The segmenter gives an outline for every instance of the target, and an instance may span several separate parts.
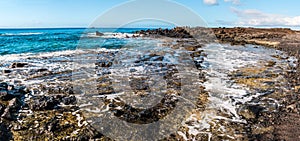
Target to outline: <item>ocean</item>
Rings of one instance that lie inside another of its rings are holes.
[[[112,48],[116,49],[121,47],[128,43],[131,39],[122,38],[131,35],[138,30],[142,30],[142,28],[118,28],[120,29],[112,28],[96,28],[92,29],[80,28],[45,28],[43,29],[0,29],[0,55],[16,54],[33,53],[33,54],[47,52],[53,52],[70,50],[74,50],[80,48],[78,44],[81,43],[81,45],[84,44],[84,48],[90,49],[95,48]],[[104,33],[103,37],[96,37],[96,31]]]

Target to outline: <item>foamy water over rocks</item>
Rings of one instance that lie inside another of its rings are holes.
[[[247,134],[251,130],[256,130],[257,134],[264,132],[264,130],[272,130],[265,127],[256,127],[255,125],[251,126],[253,119],[258,118],[258,113],[262,110],[270,112],[273,112],[279,109],[280,104],[269,96],[276,95],[286,87],[286,81],[283,75],[283,71],[287,69],[287,67],[294,64],[294,58],[290,58],[290,61],[281,59],[277,59],[279,55],[283,58],[288,58],[282,52],[258,46],[249,45],[243,46],[232,46],[224,44],[210,44],[203,48],[202,48],[207,55],[202,64],[202,68],[206,73],[206,77],[207,81],[202,85],[206,88],[205,90],[209,93],[208,100],[205,110],[201,110],[193,114],[188,120],[187,128],[190,129],[184,133],[180,132],[180,133],[185,139],[208,140],[248,140]],[[190,136],[184,136],[187,132]]]

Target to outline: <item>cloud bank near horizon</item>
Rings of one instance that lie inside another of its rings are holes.
[[[250,9],[242,10],[235,8],[231,8],[231,11],[238,17],[238,21],[237,21],[233,23],[234,25],[245,26],[289,26],[293,27],[300,26],[300,16],[288,16],[279,14],[275,14],[265,13],[261,11],[254,9]]]
[[[299,27],[300,25],[300,15],[288,16],[289,15],[280,14],[266,13],[260,10],[256,9],[240,9],[232,7],[228,8],[232,14],[236,16],[236,19],[233,21],[220,20],[216,20],[216,23],[219,23],[220,25],[239,26],[252,26],[256,27],[261,26],[270,27],[274,26],[293,27]],[[221,3],[224,4],[224,2],[229,2],[233,5],[237,7],[241,6],[242,4],[240,0],[203,0],[204,4],[212,6],[221,7]]]

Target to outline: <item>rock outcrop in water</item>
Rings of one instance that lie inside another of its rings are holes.
[[[11,64],[10,68],[21,68],[26,66],[27,64],[28,66],[28,63],[24,63],[16,62],[12,64]]]
[[[104,34],[98,31],[96,31],[96,36],[103,36]]]
[[[146,36],[162,36],[174,38],[192,38],[192,37],[184,28],[180,27],[177,27],[173,29],[164,29],[158,28],[160,29],[155,29],[151,30],[149,29],[145,31],[144,30],[138,31],[134,34],[138,34]]]

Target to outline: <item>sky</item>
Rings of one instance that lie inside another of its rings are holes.
[[[283,27],[300,28],[300,0],[171,0],[167,1],[163,0],[133,0],[129,1],[121,0],[0,0],[0,28],[55,27],[87,27],[94,26],[113,27],[125,25],[136,22],[130,26],[161,25],[185,25],[190,26],[203,25],[211,27],[227,27],[240,26],[263,27]]]

